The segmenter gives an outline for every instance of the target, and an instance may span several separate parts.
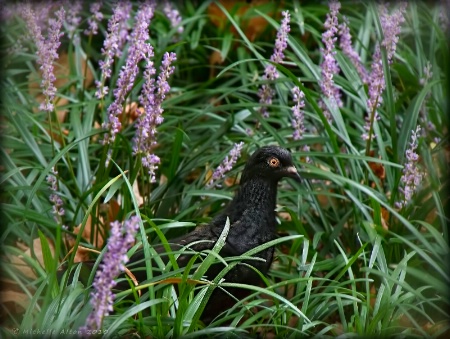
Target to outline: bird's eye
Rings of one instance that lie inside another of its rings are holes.
[[[273,157],[269,159],[268,163],[270,167],[275,168],[280,166],[280,160],[275,157]]]

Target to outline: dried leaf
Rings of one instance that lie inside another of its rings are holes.
[[[276,2],[272,2],[273,5],[266,6],[272,1],[264,0],[259,0],[249,2],[247,1],[221,0],[219,1],[228,12],[234,14],[236,18],[240,18],[239,23],[240,27],[250,41],[255,41],[258,36],[268,27],[268,21],[258,14],[254,9],[257,9],[263,11],[269,16],[274,16],[275,10]],[[230,24],[228,19],[222,10],[218,7],[216,3],[212,2],[209,6],[207,12],[209,18],[212,23],[222,31],[228,29],[232,32],[234,36],[238,37],[239,35],[236,29]],[[282,3],[277,5],[281,7]]]
[[[375,176],[379,178],[382,184],[386,176],[385,169],[384,165],[378,162],[373,162],[369,161],[368,164]],[[375,187],[375,183],[371,183],[371,187]],[[370,152],[372,153],[371,155],[372,157],[373,151]],[[381,159],[381,156],[379,156],[379,159]]]
[[[3,288],[0,292],[0,299],[2,303],[6,303],[11,302],[19,304],[25,309],[27,308],[29,302],[29,298],[26,294],[22,292],[18,292],[11,290],[3,290]]]
[[[137,103],[135,102],[133,102],[129,104],[126,104],[124,111],[124,113],[127,117],[128,115],[128,122],[131,123],[135,121],[140,115],[144,110],[144,108],[143,107],[139,107]]]
[[[370,288],[370,303],[371,307],[374,307],[376,300],[377,296],[377,292],[375,286],[375,284],[372,284]]]
[[[100,138],[99,134],[96,134],[91,137],[92,142],[94,143],[98,142],[98,141]],[[101,123],[100,125],[97,121],[94,121],[94,124],[93,129],[96,130],[102,129]]]
[[[77,251],[74,258],[74,262],[81,262],[89,260],[89,251],[85,249],[81,246],[78,246]],[[90,237],[92,226],[92,219],[91,215],[89,215],[84,229],[82,235],[82,237],[86,239],[90,239]],[[72,250],[75,244],[75,238],[70,235],[66,234],[66,240],[68,247]],[[81,228],[81,224],[75,227],[74,226],[73,232],[74,234],[78,234],[80,232]]]
[[[233,176],[228,176],[230,177],[226,177],[224,181],[224,185],[228,187],[231,187],[237,184],[239,184],[239,179],[238,181],[237,177]]]
[[[33,249],[34,256],[32,256],[32,252],[29,247],[21,243],[17,242],[16,245],[18,248],[24,251],[24,255],[16,256],[10,256],[10,260],[13,265],[21,272],[26,276],[30,278],[36,278],[37,276],[33,269],[29,266],[23,258],[25,255],[32,258],[36,258],[41,266],[44,267],[44,261],[42,247],[40,239],[37,238],[33,240],[32,250]],[[55,253],[54,246],[51,240],[48,239],[50,249],[52,256]]]
[[[89,215],[82,233],[82,237],[87,241],[92,241],[94,248],[100,249],[104,246],[105,236],[111,222],[117,220],[117,216],[120,209],[120,206],[115,199],[111,199],[107,204],[103,204],[100,206],[99,221],[97,225],[93,225],[92,216]],[[77,251],[74,258],[74,262],[79,262],[86,261],[90,259],[89,253],[91,252],[90,250],[81,246],[77,246]],[[70,235],[66,234],[66,241],[68,248],[74,249],[75,244],[75,238]],[[80,232],[82,224],[81,224],[73,228],[73,232],[76,236]]]
[[[0,312],[0,317],[10,316],[12,314],[23,315],[23,312],[28,309],[30,300],[27,294],[23,292],[19,291],[15,291],[11,288],[5,288],[3,285],[0,291],[0,298],[2,305],[2,309]]]
[[[286,212],[279,212],[278,215],[280,218],[286,221],[292,221],[292,218],[290,213]]]
[[[224,61],[222,57],[222,55],[219,51],[215,50],[211,53],[211,54],[209,58],[209,64],[212,65],[219,65],[223,63]],[[211,71],[213,70],[212,68]]]
[[[332,195],[335,191],[334,189],[330,188],[326,189],[326,191],[320,187],[319,187],[314,190],[317,192],[327,192],[325,193],[319,193],[316,195],[317,201],[318,201],[320,206],[324,209],[330,208],[331,206],[336,204],[336,199]],[[331,182],[330,181],[326,181],[324,182],[325,186],[331,186]]]
[[[108,219],[106,220],[106,224],[109,226],[110,223],[117,220],[117,216],[120,210],[120,204],[115,199],[111,199],[109,203],[108,204]]]
[[[191,183],[195,181],[201,175],[202,171],[201,169],[197,168],[196,168],[188,174],[185,180],[187,181],[185,182]],[[205,174],[204,184],[207,184],[212,177],[213,172],[212,171],[211,169],[208,169],[206,175]]]
[[[136,179],[133,184],[133,192],[136,199],[139,207],[143,205],[144,201],[144,199],[140,193],[139,189],[138,182]]]
[[[255,9],[261,11],[277,20],[279,15],[276,6],[283,8],[283,2],[275,2],[267,0],[246,1],[220,0],[220,4],[231,14],[238,23],[239,27],[250,41],[254,41],[268,28],[268,21],[258,13]],[[218,27],[221,36],[229,35],[229,32],[238,39],[239,34],[236,28],[231,23],[228,18],[214,1],[208,7],[207,14],[212,24]],[[210,57],[210,65],[221,64],[224,62],[221,52],[213,51]],[[210,73],[211,78],[215,76],[216,69],[211,66]],[[238,44],[232,44],[233,49]]]
[[[161,185],[167,184],[168,180],[167,175],[166,177],[163,173],[162,175],[161,173],[159,181],[160,182],[160,186]]]
[[[388,224],[389,216],[389,212],[386,208],[382,207],[381,208],[381,220],[382,226],[384,230],[389,230]]]

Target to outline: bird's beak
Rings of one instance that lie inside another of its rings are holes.
[[[293,166],[288,166],[290,167],[285,168],[286,176],[292,178],[296,181],[300,183],[301,183],[301,178],[299,174],[298,173],[297,169]]]

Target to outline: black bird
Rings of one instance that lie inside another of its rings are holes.
[[[169,241],[171,249],[176,251],[187,245],[200,240],[211,240],[207,242],[199,242],[188,247],[196,251],[201,251],[212,249],[224,229],[227,218],[229,218],[230,228],[225,244],[219,253],[223,258],[241,255],[250,250],[276,238],[276,213],[277,183],[284,177],[289,177],[299,182],[302,181],[293,163],[291,155],[286,149],[275,146],[267,146],[256,150],[248,160],[240,180],[240,186],[234,198],[226,207],[223,212],[218,215],[206,226],[200,226],[184,236]],[[215,317],[235,304],[235,300],[219,288],[215,288],[202,314],[201,320],[206,323],[212,321]],[[224,276],[226,282],[241,283],[257,285],[260,283],[260,277],[254,270],[245,265],[238,264]],[[146,280],[143,250],[139,250],[131,257],[128,265],[139,282]],[[263,261],[252,260],[247,262],[265,275],[268,271],[273,259],[274,248],[270,247],[255,255],[265,260]],[[205,274],[209,280],[213,280],[224,267],[223,264],[213,264]],[[226,290],[239,299],[249,294],[247,290],[234,288]],[[185,267],[193,255],[180,255],[177,260],[179,267]],[[159,245],[154,248],[159,253],[165,253],[164,245]],[[168,256],[160,256],[164,261],[168,262]],[[129,288],[129,283],[125,282],[124,288]],[[140,270],[132,269],[141,266]]]

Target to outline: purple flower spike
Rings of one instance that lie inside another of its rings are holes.
[[[50,173],[46,178],[47,183],[50,185],[50,190],[54,193],[50,193],[49,200],[52,204],[52,214],[53,212],[55,222],[60,225],[64,228],[66,228],[62,223],[62,217],[65,213],[63,206],[63,202],[58,193],[58,181],[56,177],[58,173],[53,166]]]
[[[340,43],[340,47],[342,51],[350,60],[353,64],[361,78],[362,82],[366,84],[369,82],[369,78],[368,73],[361,61],[361,59],[357,52],[353,49],[352,44],[352,39],[348,25],[348,20],[344,15],[343,21],[339,26]]]
[[[126,96],[131,90],[134,84],[135,79],[139,71],[138,65],[140,61],[153,52],[151,45],[146,42],[149,38],[148,27],[153,16],[155,6],[154,2],[147,2],[142,4],[136,15],[135,25],[130,37],[130,45],[128,50],[128,54],[125,65],[121,69],[117,83],[117,87],[113,92],[115,99],[108,108],[107,112],[108,116],[106,121],[101,126],[109,131],[108,132],[102,142],[104,145],[111,144],[115,141],[116,134],[121,130],[121,124],[118,117],[122,112]],[[108,166],[111,158],[112,150],[109,148],[105,166]]]
[[[403,170],[403,174],[400,180],[403,187],[399,187],[400,192],[403,196],[403,200],[399,201],[395,204],[397,208],[401,208],[405,206],[412,198],[417,189],[420,185],[423,177],[423,173],[418,166],[419,156],[416,152],[418,145],[418,138],[420,134],[421,127],[418,125],[415,131],[412,131],[410,146],[406,151],[405,155],[406,157],[406,162],[405,166]]]
[[[80,24],[81,20],[80,11],[81,13],[82,7],[82,2],[79,0],[73,0],[69,2],[67,2],[67,11],[66,24],[66,28],[69,33],[69,37],[71,37],[75,34],[76,30]]]
[[[122,9],[120,13],[120,16],[118,32],[118,47],[115,52],[115,56],[119,59],[122,55],[123,48],[129,39],[129,26],[128,22],[132,9],[132,4],[130,0],[122,0],[118,2],[122,5]],[[146,0],[141,4],[147,5],[153,0]],[[151,5],[155,8],[155,3]]]
[[[93,2],[90,6],[90,11],[92,15],[92,16],[87,19],[88,27],[89,28],[84,31],[84,34],[88,35],[93,34],[91,35],[96,35],[98,32],[98,23],[102,21],[103,19],[103,13],[99,12],[102,5],[102,1],[96,1],[98,2]]]
[[[241,142],[239,143],[235,143],[229,154],[225,158],[221,164],[216,169],[213,173],[211,178],[207,185],[208,187],[212,187],[217,180],[223,178],[226,172],[230,171],[240,156],[244,144],[245,143]]]
[[[295,104],[292,108],[293,117],[291,121],[292,126],[294,130],[293,137],[294,140],[302,140],[306,129],[304,125],[304,113],[303,109],[305,105],[304,100],[304,94],[296,85],[292,89],[293,100]],[[303,145],[302,151],[307,152],[311,151],[308,145]],[[311,161],[309,157],[306,157],[306,163]]]
[[[327,14],[327,18],[324,24],[326,30],[322,35],[322,41],[325,47],[321,49],[323,57],[323,61],[321,65],[321,79],[320,84],[321,90],[325,97],[332,103],[330,104],[342,107],[341,94],[338,88],[335,84],[333,78],[335,74],[339,73],[340,69],[335,58],[336,51],[335,50],[335,44],[337,39],[338,27],[338,20],[337,15],[341,6],[339,2],[334,0],[329,2],[330,13]],[[331,114],[328,110],[324,101],[320,99],[319,105],[329,123],[331,123]]]
[[[164,54],[158,77],[156,83],[153,77],[156,72],[153,63],[150,59],[153,55],[153,51],[147,55],[147,65],[144,74],[145,83],[144,83],[141,94],[139,98],[144,110],[139,117],[137,124],[136,134],[133,141],[133,155],[142,154],[142,165],[147,168],[151,183],[156,182],[155,173],[161,158],[153,154],[153,150],[157,144],[156,137],[157,130],[156,127],[162,123],[164,119],[162,115],[163,111],[162,104],[167,94],[170,90],[170,86],[168,80],[175,69],[172,65],[176,58],[176,54],[167,52]]]
[[[97,90],[95,94],[98,99],[102,99],[108,92],[108,88],[105,84],[106,80],[111,77],[111,68],[114,61],[114,57],[119,53],[118,50],[123,44],[123,27],[122,21],[128,19],[131,3],[123,1],[124,2],[119,2],[115,8],[112,16],[108,22],[108,31],[101,50],[101,52],[105,59],[98,62],[101,70],[101,80],[96,82]]]
[[[109,313],[113,311],[113,304],[115,297],[111,289],[116,285],[115,278],[126,269],[124,265],[128,262],[127,250],[135,243],[135,236],[139,228],[140,219],[136,216],[132,216],[129,220],[125,221],[123,225],[117,221],[111,223],[110,235],[108,239],[107,248],[94,280],[93,285],[93,291],[91,294],[91,304],[93,309],[86,321],[85,325],[81,330],[85,332],[90,329],[101,329],[103,320]]]
[[[423,85],[427,84],[432,77],[433,76],[432,67],[431,63],[428,60],[427,63],[423,70],[423,77],[421,77],[419,81],[420,85],[425,86]]]
[[[305,131],[304,123],[303,122],[304,118],[304,114],[303,109],[305,105],[303,98],[304,98],[304,93],[295,85],[292,90],[293,98],[295,104],[292,108],[293,118],[291,122],[294,129],[293,138],[295,140],[301,140]]]
[[[173,4],[169,1],[165,1],[163,7],[163,11],[169,20],[171,24],[172,28],[177,28],[177,32],[180,34],[184,32],[184,28],[181,24],[182,18],[180,15],[179,11],[177,9],[173,8]]]
[[[284,59],[284,51],[287,47],[288,34],[290,31],[290,15],[288,11],[283,11],[282,14],[284,18],[281,23],[280,27],[277,33],[274,50],[270,60],[276,63],[282,63]]]
[[[65,11],[62,7],[57,11],[55,13],[56,19],[52,18],[48,20],[48,36],[47,41],[42,34],[41,29],[36,20],[36,15],[29,4],[23,5],[23,16],[26,22],[31,35],[35,42],[37,47],[37,54],[38,58],[37,62],[40,66],[42,74],[41,89],[42,87],[45,99],[40,105],[39,109],[45,111],[51,112],[54,108],[53,102],[57,90],[54,84],[55,79],[53,62],[59,57],[57,50],[60,45],[60,39],[63,35],[61,30],[65,15]]]
[[[388,14],[385,4],[381,4],[379,8],[380,16],[380,21],[383,32],[384,38],[382,42],[382,46],[386,48],[387,53],[387,57],[389,64],[391,64],[395,53],[397,44],[399,39],[399,35],[401,30],[401,23],[405,22],[404,15],[406,10],[407,4],[406,2],[401,2],[398,9],[391,15]]]
[[[367,101],[368,114],[365,118],[364,131],[362,135],[362,140],[368,140],[372,137],[369,135],[372,124],[371,117],[372,113],[375,121],[380,119],[377,109],[381,104],[383,100],[382,95],[386,86],[385,82],[380,44],[377,43],[373,57],[371,72],[369,78],[369,89],[368,93],[369,97]],[[404,21],[403,14],[406,9],[406,3],[402,2],[398,10],[397,10],[391,15],[387,14],[387,9],[384,4],[379,6],[380,22],[382,27],[384,38],[381,45],[386,47],[388,63],[391,64],[394,56],[398,39],[398,35],[400,32],[400,24]]]
[[[284,51],[287,47],[288,34],[290,30],[290,15],[288,11],[282,11],[283,18],[280,27],[277,33],[274,50],[270,60],[275,63],[282,64],[284,57]],[[272,104],[272,99],[274,94],[274,90],[270,86],[270,84],[265,84],[261,86],[258,92],[259,99],[259,103],[265,106],[260,107],[260,112],[264,118],[269,117],[269,113],[266,106]],[[276,68],[273,64],[268,64],[265,69],[263,80],[268,80],[273,81],[279,77],[279,74]]]
[[[430,119],[428,112],[427,102],[430,100],[431,94],[429,92],[426,96],[420,111],[420,122],[424,128],[422,133],[424,137],[431,134],[431,133],[436,134],[436,127],[434,123]],[[433,75],[431,62],[427,61],[427,63],[423,70],[423,75],[419,81],[420,85],[425,86],[429,82]],[[433,140],[435,143],[439,143],[441,141],[441,137],[434,137]]]

